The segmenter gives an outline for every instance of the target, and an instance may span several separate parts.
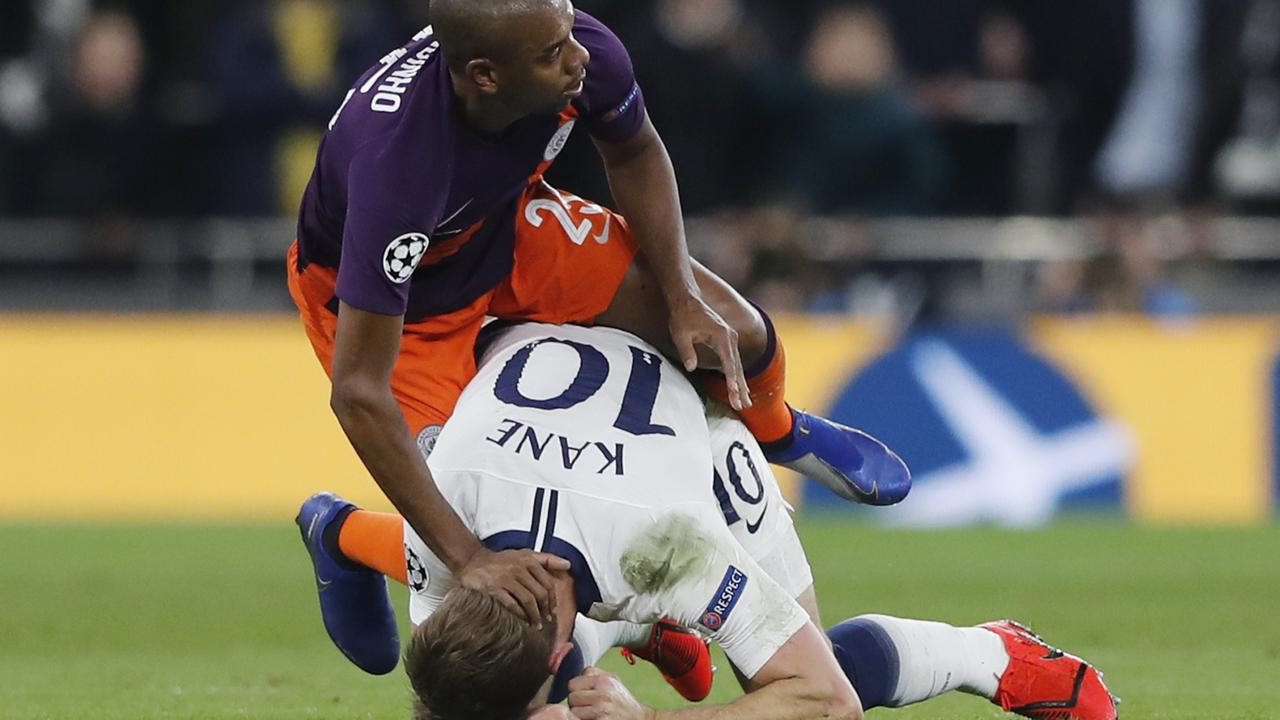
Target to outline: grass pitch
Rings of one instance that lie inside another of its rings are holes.
[[[0,526],[0,719],[408,718],[407,683],[399,672],[384,678],[365,677],[331,648],[321,626],[308,562],[292,525],[284,518],[278,527]],[[1155,530],[1108,522],[1072,522],[1037,532],[1011,533],[992,530],[905,533],[812,519],[802,523],[827,624],[867,611],[967,624],[1007,616],[1025,621],[1055,644],[1090,659],[1105,671],[1112,690],[1124,698],[1121,718],[1254,719],[1278,717],[1280,689],[1280,527],[1244,530]],[[998,718],[1004,715],[981,699],[956,694],[903,711],[873,710],[870,718]],[[605,666],[620,673],[643,701],[673,707],[679,700],[648,666],[628,668],[613,654]],[[718,678],[715,700],[732,699],[736,685],[727,671]]]

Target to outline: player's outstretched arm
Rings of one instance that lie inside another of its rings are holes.
[[[861,720],[863,713],[857,695],[836,663],[820,632],[811,624],[806,624],[774,656],[749,683],[748,693],[730,704],[674,710],[654,710],[640,705],[616,676],[592,667],[571,682],[569,701],[574,716],[580,720]]]
[[[391,376],[399,351],[404,317],[372,314],[341,303],[333,361],[331,407],[364,465],[394,506],[464,585],[497,596],[507,607],[537,625],[554,610],[554,581],[548,569],[569,570],[569,563],[561,558],[527,551],[496,553],[486,550],[463,523],[439,491],[410,433],[403,415],[391,391]]]
[[[739,350],[737,333],[703,298],[693,272],[687,245],[676,177],[664,143],[646,114],[643,126],[633,138],[616,143],[597,140],[596,145],[601,155],[615,200],[629,223],[667,302],[672,340],[687,371],[698,367],[695,345],[709,347],[719,358],[727,380],[731,405],[738,410],[751,404]]]

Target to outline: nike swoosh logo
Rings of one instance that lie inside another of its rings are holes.
[[[307,533],[308,543],[314,542],[316,532],[321,515],[318,514],[313,517],[308,526]],[[320,592],[324,592],[332,583],[332,581],[324,580],[317,575],[315,576],[317,589]]]
[[[610,221],[606,220],[604,230],[592,239],[599,245],[605,245],[609,243],[611,229],[610,225]]]
[[[437,227],[442,227],[447,225],[459,216],[463,212],[474,202],[474,198],[469,200],[449,216],[437,224]]]
[[[318,514],[312,518],[307,531],[307,537],[309,542],[315,538],[315,532],[317,528],[317,524],[320,519],[320,515]]]
[[[769,508],[767,504],[760,516],[753,525],[749,520],[747,523],[747,527],[749,534],[755,534],[761,526]]]
[[[869,505],[868,501],[875,501],[878,497],[878,483],[873,483],[872,487],[869,492],[864,492],[854,483],[851,481],[844,483],[844,486],[862,502]],[[845,477],[845,475],[825,460],[811,454],[810,455],[819,463],[827,468],[834,474],[840,477]]]

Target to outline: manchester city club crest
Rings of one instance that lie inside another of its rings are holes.
[[[561,126],[548,145],[544,153],[544,161],[549,162],[557,158],[564,149],[567,144],[577,120],[571,120]]]
[[[420,432],[417,438],[417,444],[424,459],[428,458],[434,448],[442,429],[441,425],[433,425],[425,428]]]

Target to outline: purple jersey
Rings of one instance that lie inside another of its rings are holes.
[[[429,27],[371,68],[348,94],[321,143],[316,167],[302,202],[298,232],[300,264],[338,268],[337,297],[356,308],[385,315],[406,315],[410,322],[462,308],[494,288],[510,273],[513,264],[514,222],[510,221],[521,193],[555,160],[578,121],[597,139],[615,143],[633,137],[644,123],[644,105],[628,53],[615,35],[595,18],[577,11],[573,35],[591,54],[584,91],[561,116],[530,116],[517,121],[497,137],[484,137],[464,123],[446,63]],[[455,241],[487,219],[464,243]]]

